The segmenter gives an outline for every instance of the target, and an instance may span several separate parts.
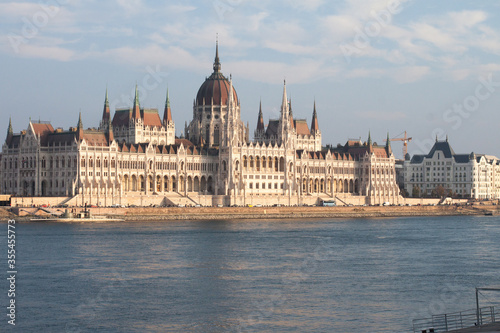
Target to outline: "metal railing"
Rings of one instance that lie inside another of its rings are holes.
[[[478,325],[477,320],[477,309],[453,313],[433,315],[432,318],[413,319],[413,333],[436,332],[446,332],[448,331],[471,327]],[[482,325],[495,322],[497,317],[500,318],[500,313],[497,309],[496,313],[493,305],[488,307],[479,308],[479,316],[480,320],[479,325]]]

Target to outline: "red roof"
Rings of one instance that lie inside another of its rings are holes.
[[[297,119],[295,120],[294,121],[297,135],[310,135],[310,131],[306,121],[305,119]]]
[[[87,142],[89,145],[94,146],[106,146],[108,145],[108,141],[104,132],[90,132],[84,131],[84,135],[83,137]]]
[[[33,125],[34,133],[38,136],[40,136],[42,145],[46,145],[47,141],[48,135],[54,132],[54,130],[51,124],[47,123],[31,123],[32,127]]]
[[[200,106],[204,103],[209,106],[212,102],[213,97],[213,105],[228,105],[228,100],[230,88],[230,83],[227,79],[223,74],[219,72],[215,73],[215,71],[210,77],[206,79],[199,89],[197,94],[196,101],[196,105]],[[237,94],[233,85],[233,100],[235,104],[238,104]]]

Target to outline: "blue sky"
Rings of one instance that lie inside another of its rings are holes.
[[[80,110],[85,127],[98,127],[107,86],[112,107],[131,106],[135,84],[139,85],[141,106],[163,109],[168,86],[177,135],[183,131],[185,122],[191,120],[193,100],[199,87],[212,71],[216,33],[219,37],[222,72],[228,77],[230,73],[241,101],[242,119],[250,124],[251,134],[255,129],[260,99],[262,103],[265,120],[278,117],[284,78],[291,98],[295,118],[306,118],[310,124],[314,100],[316,104],[324,144],[344,143],[350,138],[366,139],[369,130],[374,140],[381,143],[389,131],[391,138],[406,130],[413,139],[409,146],[410,154],[427,152],[436,136],[443,140],[447,134],[456,153],[476,152],[500,156],[499,134],[500,124],[500,2],[493,0],[472,1],[464,0],[342,0],[274,1],[216,0],[201,1],[95,0],[43,0],[39,1],[3,1],[0,5],[0,94],[2,101],[2,120],[11,116],[15,133],[26,128],[29,118],[51,121],[54,127],[76,126]],[[393,150],[401,158],[401,142],[393,142]]]

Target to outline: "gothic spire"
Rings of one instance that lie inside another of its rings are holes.
[[[11,122],[11,117],[9,117],[9,123],[7,136],[6,141],[7,144],[9,145],[13,136],[13,130]]]
[[[165,106],[163,118],[163,122],[165,125],[172,121],[172,116],[171,112],[169,96],[169,91],[167,87],[167,92]]]
[[[389,132],[387,133],[386,148],[387,154],[390,155],[392,154],[392,150],[390,142]]]
[[[292,104],[291,99],[290,97],[289,104],[289,112],[290,124],[292,129],[295,128],[294,119],[293,120]]]
[[[317,131],[319,131],[319,126],[318,122],[316,108],[316,104],[314,100],[314,102],[313,111],[311,127],[311,132],[313,133]]]
[[[260,100],[259,112],[258,116],[257,129],[258,130],[264,130],[264,123],[262,109],[262,104]]]
[[[216,43],[216,53],[213,67],[214,71],[214,73],[219,73],[221,69],[221,67],[218,50],[218,36],[217,34]]]
[[[368,152],[371,154],[373,151],[373,146],[371,136],[370,130],[369,132],[367,146],[368,144]]]
[[[132,117],[136,120],[141,118],[140,113],[140,105],[139,103],[138,88],[136,83],[135,92],[134,103]]]
[[[110,120],[110,113],[108,95],[108,91],[106,86],[106,88],[105,99],[103,111],[102,120],[103,124],[105,122],[109,122]]]
[[[282,111],[286,110],[288,105],[288,102],[286,88],[286,80],[284,80],[283,96],[282,101]]]
[[[82,141],[83,139],[83,125],[81,115],[81,111],[79,114],[79,118],[77,126],[77,141]]]

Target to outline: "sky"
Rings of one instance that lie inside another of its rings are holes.
[[[367,140],[369,131],[374,142],[382,144],[388,133],[391,138],[401,137],[405,130],[412,139],[407,148],[410,154],[427,153],[436,139],[448,139],[456,153],[481,153],[500,156],[500,3],[496,0],[301,0],[217,0],[195,1],[109,0],[39,0],[33,1],[1,1],[0,6],[0,90],[2,123],[6,135],[9,116],[16,133],[27,128],[29,119],[50,121],[54,128],[76,126],[81,111],[84,127],[97,127],[101,118],[106,88],[112,109],[131,106],[136,83],[139,89],[141,107],[159,109],[162,114],[168,88],[177,135],[182,135],[185,122],[191,121],[193,101],[200,86],[212,72],[217,35],[223,74],[231,77],[241,103],[242,120],[249,123],[252,138],[261,100],[265,120],[278,118],[285,79],[295,118],[304,118],[310,124],[315,101],[324,144],[343,144],[349,139]],[[402,158],[402,141],[393,141],[392,146],[396,157]]]

